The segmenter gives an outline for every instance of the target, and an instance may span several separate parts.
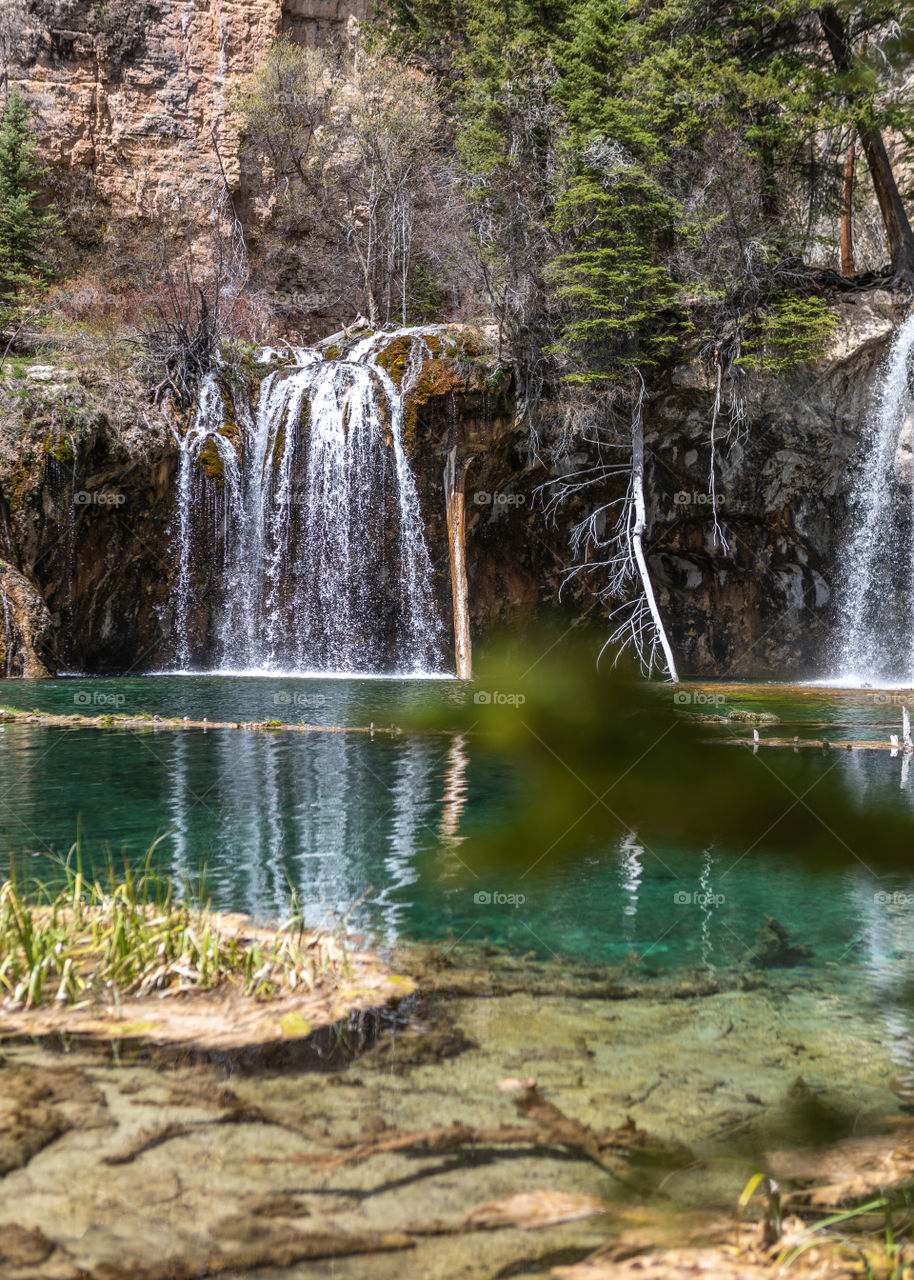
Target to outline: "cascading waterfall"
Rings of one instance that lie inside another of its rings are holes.
[[[402,330],[362,339],[343,357],[328,359],[317,348],[291,351],[262,380],[253,412],[246,389],[228,368],[212,370],[202,385],[195,420],[182,441],[174,538],[178,566],[175,602],[178,667],[189,669],[192,649],[195,560],[204,541],[219,580],[211,623],[217,664],[223,670],[272,670],[424,673],[442,670],[444,630],[439,615],[416,485],[405,446],[405,403],[431,353],[421,330]],[[399,386],[382,359],[396,340],[405,340],[409,353]],[[278,352],[262,352],[264,362],[276,362]]]
[[[850,684],[914,684],[914,479],[912,475],[914,407],[914,315],[898,329],[882,371],[876,406],[865,443],[866,452],[852,499],[852,531],[839,565],[840,629],[836,655],[840,682]]]

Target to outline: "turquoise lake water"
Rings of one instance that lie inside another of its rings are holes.
[[[79,831],[84,866],[100,868],[125,856],[137,867],[156,836],[155,869],[207,894],[215,906],[277,919],[287,911],[293,887],[310,926],[346,921],[384,946],[401,940],[491,942],[521,952],[596,965],[636,958],[644,970],[729,966],[745,960],[768,916],[812,950],[808,969],[880,965],[905,951],[914,912],[914,875],[873,878],[861,867],[827,876],[811,874],[789,859],[720,848],[644,850],[635,839],[573,848],[560,859],[531,849],[532,870],[507,880],[489,874],[474,854],[473,834],[498,814],[515,781],[509,771],[473,759],[473,741],[447,734],[252,733],[234,730],[95,730],[12,724],[0,730],[0,837],[5,855],[44,881],[56,876]],[[2,702],[44,711],[160,715],[219,720],[275,719],[339,725],[393,725],[419,705],[465,699],[468,690],[455,682],[197,677],[6,682]],[[810,726],[827,722],[829,737],[884,737],[895,710],[861,695],[807,695],[761,690],[753,697],[781,712],[785,723],[762,732],[812,734]],[[914,793],[901,787],[901,762],[884,752],[854,752],[821,764],[837,769],[855,795],[911,807]],[[790,771],[792,753],[778,756],[778,767]]]

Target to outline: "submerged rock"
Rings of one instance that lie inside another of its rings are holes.
[[[732,722],[755,724],[775,724],[780,723],[780,717],[773,713],[761,711],[758,712],[734,708],[727,713],[726,720]]]
[[[764,925],[758,932],[753,946],[747,951],[745,959],[747,964],[762,968],[784,968],[798,966],[809,962],[813,957],[812,949],[804,944],[794,943],[783,925],[773,917],[768,917]]]

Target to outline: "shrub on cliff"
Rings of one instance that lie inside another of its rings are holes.
[[[404,324],[424,309],[434,310],[438,294],[432,268],[441,252],[442,209],[448,203],[451,184],[436,153],[442,122],[436,89],[430,77],[403,62],[363,49],[302,48],[286,35],[275,39],[252,73],[240,83],[237,100],[245,128],[245,150],[257,162],[272,189],[269,234],[283,242],[308,245],[304,268],[319,278],[322,289],[337,295],[345,309],[359,307],[374,325],[399,319]],[[298,294],[284,295],[297,307]]]

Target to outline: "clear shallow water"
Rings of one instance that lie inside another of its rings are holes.
[[[874,878],[861,865],[838,875],[810,874],[795,862],[736,849],[645,849],[636,842],[586,846],[563,856],[532,848],[511,874],[492,874],[475,856],[472,835],[497,816],[515,779],[473,757],[473,742],[446,735],[265,734],[233,731],[64,729],[18,724],[0,729],[0,851],[45,880],[56,874],[79,830],[84,864],[98,869],[125,856],[137,867],[156,836],[155,869],[206,891],[216,907],[282,917],[293,887],[311,926],[346,918],[377,941],[494,942],[516,951],[592,964],[632,962],[642,970],[729,966],[745,959],[767,917],[773,916],[814,953],[802,971],[874,965],[891,985],[914,918],[914,877]],[[60,712],[112,710],[216,720],[299,719],[330,724],[393,723],[410,704],[468,696],[464,685],[382,681],[173,677],[140,679],[7,682],[2,702]],[[784,690],[752,693],[720,687],[733,705],[773,708],[784,720],[769,731],[782,736],[818,722],[846,728],[848,737],[868,737],[885,714],[884,705]],[[820,757],[860,797],[914,805],[914,787],[902,789],[902,763],[879,751]],[[789,784],[792,752],[770,758]]]
[[[906,705],[914,719],[914,690],[906,688],[849,688],[824,682],[804,685],[711,683],[685,687],[684,694],[691,700],[683,704],[683,710],[726,717],[733,709],[775,713],[781,723],[757,726],[762,737],[827,738],[831,741],[863,740],[888,742],[890,733],[901,734],[902,707]],[[751,735],[752,725],[734,723],[734,732]]]
[[[102,678],[74,675],[62,679],[6,681],[0,691],[0,703],[14,708],[66,715],[143,714],[216,722],[276,720],[351,727],[394,724],[410,710],[424,704],[430,698],[461,702],[467,697],[466,687],[454,680],[432,677],[418,679],[391,677],[306,677],[265,674],[252,676],[172,675],[125,678]]]
[[[541,848],[526,849],[513,876],[493,875],[474,856],[472,834],[499,813],[516,779],[483,760],[473,741],[442,735],[66,729],[17,724],[0,727],[0,839],[44,876],[53,864],[30,849],[65,855],[80,815],[84,841],[97,858],[107,840],[138,865],[152,836],[168,829],[154,856],[158,870],[194,880],[207,868],[207,888],[216,905],[281,915],[293,884],[312,924],[345,912],[376,939],[486,942],[553,962],[540,966],[512,965],[510,996],[435,1000],[468,1047],[440,1057],[427,1088],[416,1088],[407,1030],[352,1066],[359,1114],[336,1075],[283,1076],[232,1079],[232,1088],[281,1116],[317,1110],[326,1122],[322,1145],[349,1143],[375,1116],[394,1117],[399,1130],[424,1130],[459,1120],[482,1127],[509,1123],[514,1110],[493,1084],[506,1075],[533,1076],[554,1105],[602,1130],[630,1116],[650,1134],[688,1144],[696,1156],[687,1171],[658,1164],[655,1178],[636,1168],[639,1206],[662,1178],[663,1206],[731,1209],[763,1152],[822,1141],[823,1115],[839,1136],[893,1110],[888,1079],[913,1067],[914,876],[875,880],[857,865],[839,875],[810,875],[794,858],[760,857],[749,849],[644,849],[636,842],[579,848],[562,861]],[[213,1124],[147,1153],[138,1176],[110,1181],[109,1144],[74,1164],[61,1143],[45,1158],[36,1220],[73,1223],[103,1255],[167,1235],[177,1208],[211,1237],[243,1198],[287,1189],[288,1165],[239,1161],[232,1126]],[[304,709],[301,718],[350,723],[405,721],[405,702],[468,695],[465,686],[396,686],[386,683],[186,679],[8,684],[0,701],[71,712],[75,692],[122,695],[125,704],[107,709],[232,720],[270,718],[276,692],[328,699]],[[447,1162],[422,1181],[419,1202],[399,1156],[377,1158],[366,1177],[398,1194],[358,1202],[339,1228],[364,1230],[365,1204],[385,1229],[439,1220],[530,1187],[529,1153],[522,1161]],[[809,960],[748,990],[737,987],[707,999],[671,999],[669,986],[649,975],[706,972],[742,961],[769,915],[813,951]],[[762,750],[758,762],[796,785],[797,765],[838,773],[856,794],[910,807],[912,792],[901,790],[901,761],[883,753]],[[820,695],[724,688],[729,705],[778,710],[783,722],[761,733],[818,732],[819,722],[866,737],[882,710]],[[529,1265],[529,1252],[483,1253],[518,1233],[490,1232],[447,1238],[448,1266],[422,1252],[443,1237],[421,1236],[414,1254],[427,1273],[508,1274]],[[561,986],[573,966],[599,977],[627,961],[640,1000],[564,999]],[[159,1082],[124,1094],[121,1064],[104,1097],[134,1113],[128,1124],[158,1127],[173,1115]],[[563,1159],[543,1166],[537,1185],[606,1196],[606,1174]],[[296,1192],[317,1219],[329,1211],[324,1175],[296,1165]],[[102,1187],[118,1236],[107,1236],[90,1195],[73,1196],[74,1179]],[[399,1277],[402,1260],[375,1255],[353,1265],[352,1275]],[[176,1184],[184,1197],[150,1220],[149,1183]],[[195,1199],[187,1162],[232,1173]],[[505,951],[492,949],[456,961],[498,968]],[[16,1220],[35,1199],[27,1177],[14,1198]],[[726,747],[707,747],[709,770]],[[425,1055],[428,1026],[417,1032]]]

